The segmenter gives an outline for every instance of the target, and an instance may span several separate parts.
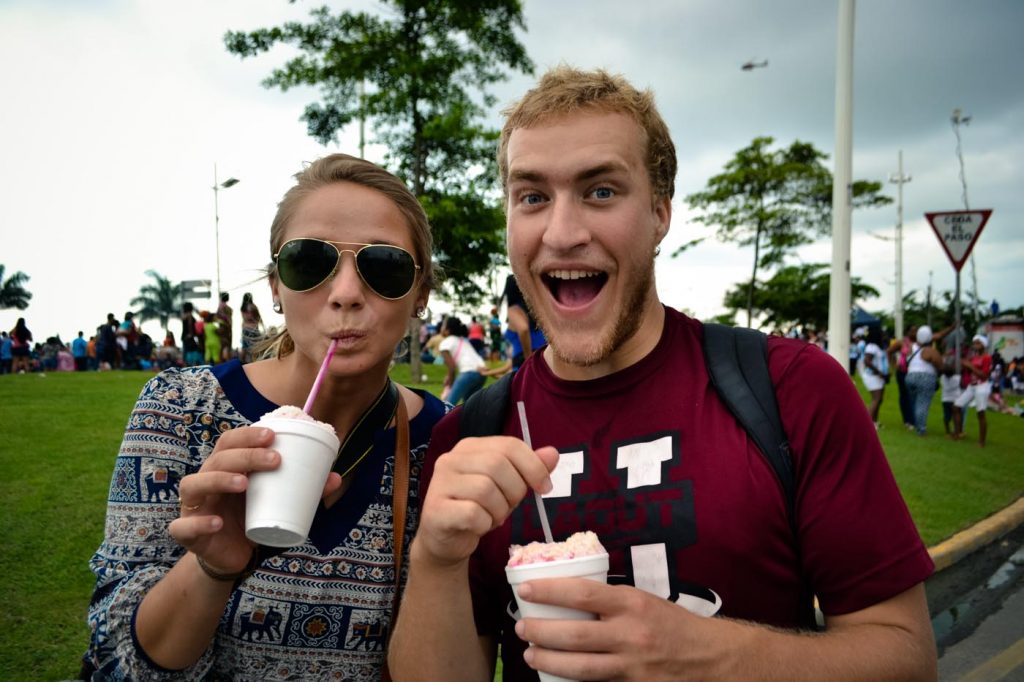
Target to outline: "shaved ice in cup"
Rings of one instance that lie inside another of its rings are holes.
[[[609,566],[608,554],[593,532],[587,531],[572,535],[564,542],[549,543],[535,542],[525,546],[513,545],[510,549],[510,558],[505,570],[508,581],[513,590],[521,617],[572,620],[596,620],[596,614],[571,608],[531,602],[520,599],[518,589],[520,584],[526,581],[543,578],[576,577],[606,583]],[[538,671],[541,682],[573,682],[566,678]]]
[[[310,422],[333,434],[335,433],[333,426],[316,420],[305,412],[299,407],[291,405],[283,405],[270,412],[263,415],[260,420],[271,418],[294,419]]]
[[[305,543],[329,474],[339,451],[340,442],[332,425],[315,420],[297,406],[282,406],[264,416],[254,425],[272,430],[276,436],[269,447],[281,454],[280,466],[273,470],[250,473],[246,499],[245,533],[249,539],[259,544],[276,547],[291,547]]]
[[[509,550],[510,556],[507,565],[511,567],[527,564],[556,561],[594,555],[608,554],[593,531],[577,532],[562,542],[533,542],[526,545],[512,545]]]

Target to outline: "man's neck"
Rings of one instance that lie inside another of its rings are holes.
[[[546,347],[543,358],[557,378],[566,380],[577,381],[597,379],[631,367],[639,362],[655,349],[662,335],[665,322],[665,307],[655,296],[646,303],[644,313],[635,332],[610,353],[607,357],[592,365],[578,365],[565,362],[558,358],[551,346]]]

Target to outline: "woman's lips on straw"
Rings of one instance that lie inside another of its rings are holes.
[[[351,330],[346,330],[331,335],[332,340],[338,347],[351,345],[358,342],[366,337],[366,333],[361,331]]]

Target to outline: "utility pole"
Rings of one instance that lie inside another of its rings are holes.
[[[359,154],[360,158],[365,158],[365,82],[362,78],[359,83],[358,93],[360,105],[359,122]]]
[[[896,268],[895,295],[896,299],[894,308],[895,338],[902,339],[904,327],[903,310],[902,273],[902,239],[903,217],[903,184],[912,180],[912,176],[903,174],[903,160],[902,149],[898,155],[898,170],[896,174],[890,174],[889,181],[896,184],[898,188],[896,235]]]

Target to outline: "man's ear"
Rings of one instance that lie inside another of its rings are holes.
[[[672,210],[671,199],[666,194],[655,198],[652,210],[656,220],[655,234],[657,243],[660,244],[669,231],[671,220]]]

